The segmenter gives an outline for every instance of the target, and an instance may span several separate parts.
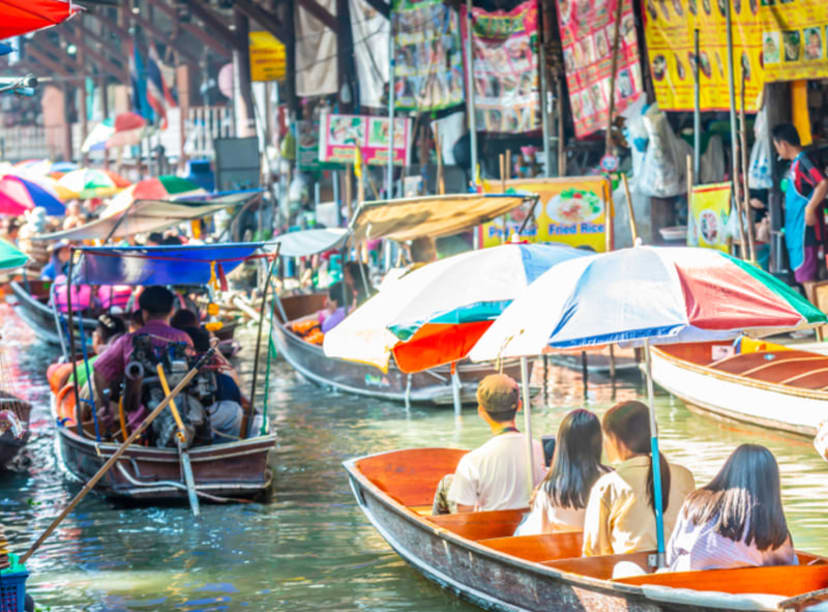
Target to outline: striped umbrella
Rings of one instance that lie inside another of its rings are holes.
[[[36,207],[43,207],[48,215],[65,215],[65,208],[55,195],[36,183],[15,175],[5,175],[0,180],[0,214],[19,216]]]
[[[492,322],[523,289],[548,269],[559,262],[588,255],[585,251],[562,246],[523,244],[508,244],[486,249],[467,252],[426,265],[409,273],[382,290],[325,335],[323,348],[327,356],[372,364],[386,371],[392,354],[402,372],[416,372],[463,359]]]
[[[115,118],[108,118],[95,126],[85,140],[82,146],[82,152],[107,149],[120,146],[133,145],[140,143],[147,125],[146,119],[134,112],[119,113]]]
[[[647,366],[652,458],[659,456],[650,364],[649,343],[696,342],[733,338],[744,333],[765,334],[774,331],[811,326],[827,322],[826,315],[785,284],[762,270],[717,250],[698,248],[635,247],[561,263],[546,272],[521,293],[484,334],[470,353],[472,360],[481,361],[505,357],[521,357],[528,434],[528,388],[525,358],[552,348],[577,348],[621,342],[644,346]],[[664,563],[664,543],[660,461],[652,460],[659,567]]]
[[[100,216],[105,216],[128,208],[135,200],[171,200],[192,195],[205,195],[207,192],[197,184],[187,179],[171,175],[162,175],[158,177],[139,181],[114,196]]]
[[[46,159],[31,159],[15,164],[13,173],[29,178],[35,179],[41,177],[57,174],[61,175],[77,169],[78,165],[73,162],[61,161],[56,162]]]
[[[0,14],[3,18],[0,22],[0,40],[20,35],[59,24],[70,17],[80,9],[73,3],[63,0],[0,0]]]
[[[58,180],[58,185],[79,194],[80,198],[106,197],[112,195],[129,186],[130,182],[119,175],[108,170],[88,168],[80,168],[66,174]]]

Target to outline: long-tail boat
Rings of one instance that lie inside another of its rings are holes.
[[[485,609],[514,611],[529,610],[635,611],[766,610],[801,610],[828,597],[828,558],[798,551],[799,565],[681,572],[654,572],[648,569],[656,551],[645,551],[622,555],[581,557],[582,533],[574,530],[528,536],[512,536],[527,509],[476,512],[431,516],[432,499],[440,478],[454,471],[465,450],[442,448],[423,448],[386,452],[344,462],[357,503],[380,534],[399,555],[429,579]],[[613,578],[613,570],[620,561],[632,561],[648,573],[636,577]]]
[[[652,375],[655,382],[686,403],[691,410],[713,417],[792,434],[813,438],[820,422],[828,418],[828,356],[798,349],[746,338],[735,348],[729,343],[713,343],[662,345],[652,350]]]
[[[537,196],[530,194],[455,194],[361,203],[354,215],[347,230],[314,230],[286,234],[277,238],[281,256],[305,257],[339,248],[350,239],[355,245],[361,241],[382,238],[403,242],[424,236],[437,237],[457,234],[498,217],[519,206],[537,201]],[[372,366],[326,356],[320,345],[309,342],[293,331],[293,323],[309,317],[324,307],[326,295],[321,293],[283,297],[271,333],[276,347],[292,367],[304,377],[319,385],[332,387],[344,392],[390,400],[451,406],[454,398],[450,366],[440,367],[410,375],[404,374],[392,364],[386,374]],[[456,366],[461,385],[461,402],[466,403],[475,401],[477,382],[492,372],[491,366],[463,361]],[[517,362],[511,361],[503,367],[507,373],[517,377],[519,369]]]
[[[72,275],[73,282],[94,284],[171,285],[206,285],[212,277],[211,268],[221,267],[226,274],[246,259],[257,256],[263,243],[226,243],[219,245],[168,247],[85,247]],[[244,417],[241,439],[187,448],[196,494],[208,500],[223,501],[235,497],[256,498],[270,493],[273,484],[272,451],[277,437],[271,432],[264,408],[258,413],[252,405]],[[169,499],[186,499],[188,494],[184,464],[179,449],[136,444],[130,447],[116,464],[96,486],[96,490],[112,498],[155,501]],[[76,389],[71,382],[66,383],[72,369],[86,367],[83,362],[50,368],[49,374],[53,397],[52,408],[57,430],[56,446],[59,464],[66,473],[76,479],[87,481],[119,447],[118,442],[101,439],[96,428],[79,418]],[[251,402],[255,402],[255,389],[250,394]]]

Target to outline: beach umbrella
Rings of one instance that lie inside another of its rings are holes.
[[[0,39],[4,39],[25,34],[34,31],[59,24],[70,17],[80,9],[73,3],[63,0],[0,0],[0,14],[3,18],[0,22]]]
[[[82,146],[82,152],[97,150],[102,150],[120,146],[126,146],[139,144],[143,136],[147,123],[143,117],[133,112],[123,112],[112,118],[108,118],[95,126],[85,140]]]
[[[27,178],[38,178],[58,174],[62,175],[78,168],[78,165],[73,162],[65,161],[60,161],[56,162],[46,159],[32,159],[15,164],[13,173],[21,175]]]
[[[58,185],[79,194],[80,198],[106,197],[112,195],[129,186],[130,182],[119,175],[108,170],[88,168],[80,168],[66,174],[58,180]]]
[[[177,198],[194,195],[205,195],[207,192],[197,184],[187,179],[171,175],[162,175],[156,178],[142,180],[128,187],[113,197],[100,216],[105,216],[127,209],[135,200],[173,200]]]
[[[559,262],[588,255],[585,251],[557,245],[531,244],[507,244],[486,249],[467,252],[430,263],[405,275],[380,291],[325,335],[323,346],[326,356],[371,364],[386,372],[392,354],[402,372],[413,373],[463,359],[492,322],[521,291],[544,272]],[[455,388],[456,405],[459,409],[459,388]]]
[[[469,355],[472,360],[481,361],[509,357],[521,357],[523,367],[526,358],[551,349],[571,349],[616,343],[643,346],[647,368],[653,457],[658,457],[658,441],[654,411],[649,349],[651,343],[698,342],[734,338],[744,333],[764,335],[773,332],[824,324],[827,316],[785,284],[758,268],[717,250],[699,248],[635,247],[563,262],[550,269],[522,292],[482,336]],[[664,546],[661,495],[655,494],[659,563],[663,565]],[[661,492],[660,462],[653,459],[654,490]],[[529,395],[524,379],[524,398]]]
[[[15,175],[5,175],[0,180],[0,214],[13,215],[21,215],[36,207],[43,207],[48,215],[65,215],[65,208],[55,195],[36,183]]]
[[[7,241],[0,239],[0,271],[6,271],[23,266],[28,261],[29,257]]]

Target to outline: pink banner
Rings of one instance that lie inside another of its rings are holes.
[[[363,162],[370,165],[386,165],[388,158],[389,132],[389,121],[387,117],[355,115],[323,114],[320,121],[319,148],[319,161],[353,165],[355,157],[355,150],[358,144],[362,154]],[[394,165],[408,165],[412,127],[410,118],[395,118]]]
[[[593,1],[587,0],[559,0],[557,4],[564,62],[576,136],[582,138],[600,130],[606,129],[609,107],[611,62],[615,19],[618,0]],[[631,0],[622,0],[623,4],[615,85],[615,113],[620,113],[640,97],[643,91],[643,84],[640,66],[635,22]]]

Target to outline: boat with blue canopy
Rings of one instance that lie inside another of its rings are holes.
[[[220,502],[236,498],[256,498],[270,494],[272,483],[271,452],[276,442],[267,418],[267,376],[263,401],[255,403],[259,346],[248,403],[244,398],[239,436],[217,436],[210,422],[210,408],[218,404],[216,380],[227,364],[219,357],[207,362],[176,400],[179,409],[162,412],[158,419],[168,418],[170,425],[146,435],[142,443],[131,446],[95,488],[109,497],[153,501],[171,499],[197,498]],[[49,370],[49,382],[54,395],[53,413],[57,427],[58,462],[71,477],[86,481],[118,450],[119,442],[126,439],[138,417],[131,417],[130,409],[150,411],[181,378],[181,373],[195,366],[204,349],[169,340],[161,348],[152,345],[153,337],[141,330],[128,337],[133,346],[116,397],[95,390],[84,342],[80,342],[80,361],[53,365]],[[263,242],[186,246],[133,247],[82,247],[74,249],[69,272],[72,287],[103,285],[128,285],[132,287],[221,285],[225,276],[244,262],[255,258],[272,259],[272,255],[262,251]],[[103,413],[116,413],[115,425],[108,430],[98,420],[99,407],[94,404],[103,397],[108,404]],[[208,309],[212,319],[204,327],[209,330],[217,328],[217,307]],[[76,382],[80,370],[86,371],[86,382],[80,388]],[[70,336],[70,354],[78,354],[78,348]],[[71,326],[73,315],[70,291],[68,317]]]

